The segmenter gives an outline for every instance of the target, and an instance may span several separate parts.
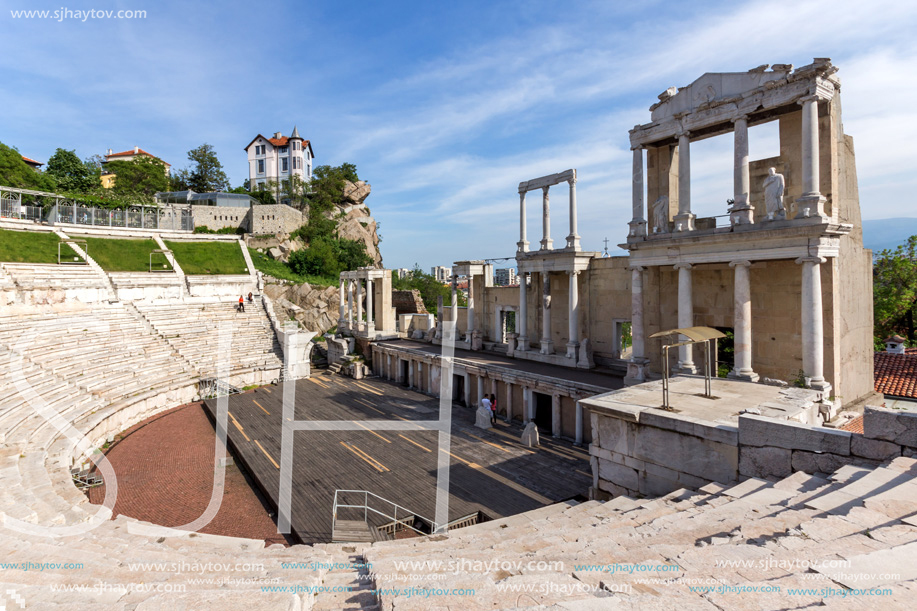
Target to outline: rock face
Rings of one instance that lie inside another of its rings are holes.
[[[273,300],[278,317],[284,320],[294,319],[300,322],[305,329],[322,334],[337,325],[339,313],[339,292],[337,287],[327,287],[313,286],[307,283],[300,285],[284,284],[270,277],[265,277],[265,294]]]
[[[373,259],[373,267],[382,268],[382,257],[378,247],[380,240],[377,230],[377,223],[369,214],[369,210],[364,206],[350,208],[343,217],[338,219],[338,232],[340,237],[362,242],[366,247],[366,251]]]
[[[370,185],[364,181],[359,181],[355,183],[349,181],[345,181],[345,185],[343,191],[344,203],[351,205],[362,205],[371,192],[371,185]]]

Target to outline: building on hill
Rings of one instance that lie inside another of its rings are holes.
[[[917,409],[917,348],[905,348],[905,339],[897,335],[885,339],[886,350],[874,353],[874,375],[875,391],[883,394],[886,400],[886,407],[907,407],[912,410]]]
[[[517,284],[516,268],[503,268],[495,270],[495,274],[494,281],[497,286],[511,286]]]
[[[132,161],[136,158],[141,157],[145,157],[160,161],[164,164],[166,176],[170,176],[171,165],[163,160],[136,146],[131,150],[115,153],[109,148],[103,163],[101,178],[101,183],[104,188],[111,188],[114,184],[115,174],[106,170],[105,165],[111,161]]]
[[[435,266],[431,268],[431,273],[437,281],[445,284],[451,280],[451,267],[443,266]]]
[[[230,228],[256,235],[291,233],[303,225],[305,220],[302,212],[284,204],[262,205],[250,195],[218,192],[212,193],[199,193],[189,190],[177,192],[160,192],[155,195],[157,203],[187,204],[191,206],[194,227],[206,227],[214,231]]]
[[[271,139],[259,134],[244,148],[248,156],[250,190],[266,189],[269,183],[276,183],[275,196],[280,200],[280,185],[295,176],[306,182],[311,181],[314,156],[310,141],[301,137],[295,125],[292,134],[286,137],[280,132],[275,132]]]
[[[45,165],[42,163],[34,160],[24,156],[21,156],[24,162],[35,170],[40,171],[42,165]]]

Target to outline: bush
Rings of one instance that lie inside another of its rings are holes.
[[[225,227],[218,230],[213,230],[205,226],[198,226],[194,228],[193,233],[198,234],[222,234],[224,235],[229,234],[244,235],[245,230],[241,228]]]

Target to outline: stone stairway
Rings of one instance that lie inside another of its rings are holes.
[[[917,589],[917,566],[904,560],[917,546],[917,502],[917,459],[897,458],[876,471],[843,468],[829,478],[800,472],[778,482],[751,479],[728,488],[714,483],[698,491],[680,490],[657,499],[641,500],[619,497],[611,501],[559,504],[522,514],[457,530],[443,536],[374,544],[364,552],[376,575],[382,609],[449,608],[476,609],[510,608],[541,605],[564,601],[603,599],[601,608],[666,609],[802,608],[809,605],[838,604],[837,595],[819,593],[822,588],[891,588],[892,594],[865,598],[864,609],[878,600],[884,609],[908,608],[907,594]],[[413,586],[425,592],[472,588],[475,596],[398,594]],[[613,565],[659,567],[650,571],[609,570]],[[422,568],[405,568],[404,561],[426,562]],[[496,559],[505,564],[498,568],[486,566]],[[838,569],[835,565],[849,562],[851,567]],[[462,561],[470,568],[456,570]]]

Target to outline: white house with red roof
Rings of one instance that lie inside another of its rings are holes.
[[[266,188],[267,183],[272,181],[278,185],[296,175],[304,181],[311,181],[314,155],[310,142],[300,137],[297,127],[295,125],[292,134],[288,137],[279,132],[274,133],[271,139],[259,134],[244,148],[248,155],[250,190]]]
[[[40,171],[41,166],[45,164],[24,156],[21,156],[23,161],[28,165],[37,171]]]

